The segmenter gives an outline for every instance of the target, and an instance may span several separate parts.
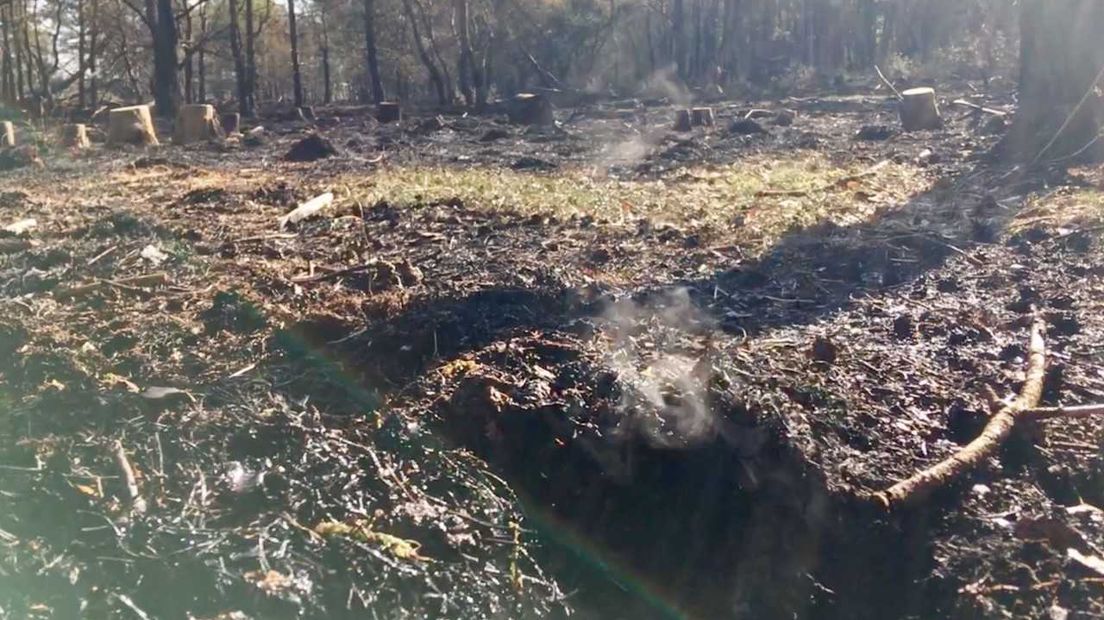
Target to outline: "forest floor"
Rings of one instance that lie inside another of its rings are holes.
[[[0,175],[0,226],[34,217],[35,228],[0,239],[0,618],[91,618],[533,618],[1096,618],[1104,613],[1104,417],[1024,423],[996,458],[915,507],[888,512],[863,498],[947,456],[978,434],[990,415],[987,394],[1014,396],[1024,379],[1029,327],[1036,316],[1047,323],[1046,405],[1104,403],[1104,169],[998,166],[985,156],[1000,135],[990,116],[950,106],[943,131],[897,134],[894,102],[880,96],[828,95],[718,106],[717,127],[674,134],[670,105],[620,101],[557,111],[557,127],[524,129],[497,117],[420,116],[382,127],[357,108],[319,109],[317,123],[267,122],[261,136],[197,146],[51,153],[43,166]],[[285,160],[293,144],[316,131],[338,151],[310,163]],[[326,191],[335,199],[318,217],[292,223],[280,219],[299,204]]]

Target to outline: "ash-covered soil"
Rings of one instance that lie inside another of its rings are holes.
[[[34,217],[35,229],[0,239],[1,503],[0,609],[9,617],[560,617],[903,618],[1100,617],[1104,573],[1104,495],[1100,419],[1058,419],[1024,424],[991,462],[915,507],[889,513],[864,498],[949,455],[977,435],[990,415],[989,395],[1012,397],[1024,380],[1028,328],[1036,315],[1047,325],[1046,406],[1104,402],[1100,171],[1014,168],[985,161],[998,135],[989,117],[950,107],[944,131],[897,134],[892,102],[880,97],[826,97],[717,105],[718,126],[682,134],[668,130],[674,108],[653,102],[607,102],[558,111],[556,127],[524,129],[493,116],[415,114],[400,125],[379,126],[361,109],[320,110],[317,125],[268,122],[262,134],[197,147],[51,154],[44,169],[9,172],[0,181],[0,225]],[[326,190],[335,200],[321,216],[281,228],[279,217]],[[308,162],[285,161],[293,144],[315,132],[337,152]]]

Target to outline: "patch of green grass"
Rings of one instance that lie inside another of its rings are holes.
[[[701,167],[676,171],[658,179],[626,181],[593,177],[580,171],[564,170],[551,174],[534,174],[499,168],[401,167],[385,168],[369,179],[347,184],[362,205],[382,201],[401,206],[460,199],[470,208],[567,217],[587,215],[617,223],[643,218],[680,225],[738,230],[765,243],[785,231],[830,219],[842,224],[869,217],[878,206],[907,198],[911,193],[928,187],[920,169],[891,163],[854,182],[837,186],[836,182],[864,171],[862,164],[839,168],[818,154],[803,154],[787,159],[755,157],[725,166]]]

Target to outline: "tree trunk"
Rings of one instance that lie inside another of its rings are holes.
[[[239,9],[237,0],[228,0],[229,18],[229,32],[231,52],[233,60],[235,78],[240,115],[248,118],[252,113],[251,100],[248,90],[248,70],[243,55],[241,43],[241,33],[239,25]]]
[[[327,17],[326,4],[323,2],[319,3],[320,11],[320,42],[319,51],[323,74],[323,100],[324,104],[328,104],[332,103],[333,96],[332,89],[332,80],[330,58],[330,51],[329,28]]]
[[[1010,130],[999,150],[1006,158],[1034,163],[1083,157],[1097,159],[1104,155],[1104,146],[1096,138],[1104,121],[1104,96],[1100,95],[1101,79],[1104,74],[1104,48],[1099,43],[1099,33],[1104,24],[1104,4],[1098,0],[1021,0],[1021,51],[1020,106]]]
[[[0,70],[2,72],[4,101],[10,106],[14,104],[15,96],[14,61],[10,44],[10,36],[12,8],[9,4],[6,14],[0,7],[0,18],[2,18],[3,53],[2,60],[0,60]]]
[[[154,27],[153,36],[154,71],[153,80],[153,93],[158,115],[167,118],[172,118],[175,114],[179,96],[177,47],[178,37],[172,0],[156,0],[156,19],[152,22]]]
[[[364,29],[366,53],[367,71],[369,78],[373,103],[378,104],[385,100],[385,95],[380,75],[375,28],[375,0],[363,0],[364,16]]]
[[[255,106],[256,78],[255,45],[255,38],[258,33],[254,28],[254,13],[252,0],[245,0],[245,49],[244,66],[245,86],[241,93],[243,104],[242,112],[243,116],[250,117],[254,116]]]
[[[193,25],[191,12],[185,13],[185,21],[184,30],[185,42],[184,51],[185,55],[184,70],[184,102],[188,104],[194,103],[194,52]]]
[[[87,107],[86,76],[86,25],[85,4],[84,0],[77,0],[77,11],[78,45],[77,50],[78,72],[78,107],[83,110]]]
[[[304,103],[299,55],[298,50],[298,33],[297,29],[295,5],[294,0],[287,0],[288,19],[291,53],[294,103],[297,108],[302,107]]]
[[[457,67],[457,81],[466,106],[474,106],[473,90],[474,86],[473,55],[470,40],[469,8],[468,0],[455,0],[454,7],[454,16],[459,46],[459,51]]]
[[[88,72],[88,99],[90,107],[96,107],[99,102],[98,93],[97,62],[98,48],[97,44],[99,27],[99,0],[91,0],[91,12],[90,21],[91,27],[89,28],[88,39],[87,74]]]
[[[206,86],[206,48],[207,26],[206,3],[199,8],[200,31],[200,38],[205,43],[199,47],[197,51],[197,78],[198,102],[205,103],[207,99]]]
[[[436,92],[439,103],[443,106],[450,102],[444,82],[440,71],[430,55],[421,37],[418,26],[418,21],[411,5],[411,0],[403,0],[402,4],[408,20],[411,25],[415,48],[424,67],[425,67],[431,83]]]

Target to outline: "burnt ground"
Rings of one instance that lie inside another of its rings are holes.
[[[317,126],[267,122],[261,135],[196,147],[49,154],[43,168],[12,171],[0,179],[0,224],[35,217],[36,229],[0,240],[0,405],[5,413],[0,433],[0,616],[185,618],[374,617],[1088,618],[1102,615],[1104,498],[1100,419],[1061,419],[1027,424],[982,468],[914,508],[888,513],[862,498],[948,455],[977,435],[988,417],[988,392],[1010,397],[1023,381],[1028,327],[1035,315],[1046,320],[1049,355],[1045,405],[1104,402],[1100,170],[1014,169],[985,160],[997,134],[986,118],[948,108],[944,131],[897,135],[892,102],[878,96],[827,96],[718,106],[719,126],[686,134],[668,131],[673,109],[662,102],[608,102],[559,111],[557,127],[526,130],[497,117],[421,114],[382,128],[356,107],[319,111]],[[284,161],[292,144],[315,131],[338,152],[310,162]],[[281,228],[279,217],[324,190],[336,196],[322,216]],[[763,132],[732,132],[728,124],[752,112]],[[126,485],[119,449],[135,475],[136,496]],[[774,120],[783,108],[797,113],[791,126]]]

